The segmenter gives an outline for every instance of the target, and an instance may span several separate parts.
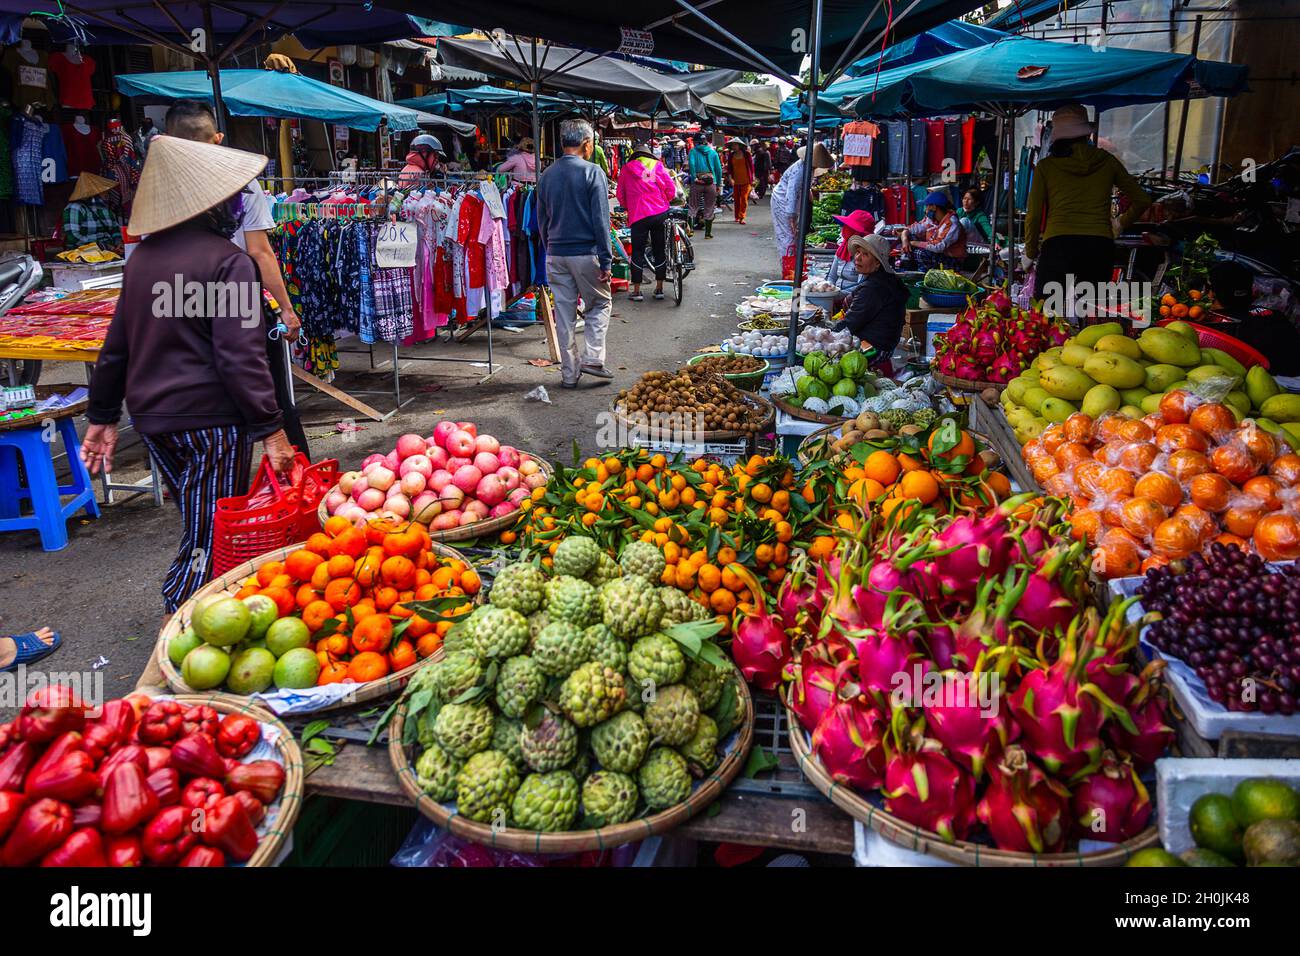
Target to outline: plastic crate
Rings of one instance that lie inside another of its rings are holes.
[[[1247,344],[1236,338],[1195,322],[1184,322],[1196,331],[1199,345],[1204,348],[1216,348],[1226,353],[1249,368],[1258,364],[1267,370],[1270,364],[1266,357]],[[1174,320],[1160,320],[1158,325],[1163,326]]]

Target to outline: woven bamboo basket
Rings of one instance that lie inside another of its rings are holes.
[[[953,390],[965,392],[981,392],[987,389],[991,388],[1000,393],[1006,386],[995,382],[968,380],[946,375],[932,370],[931,374],[935,381]]]
[[[210,595],[224,593],[235,594],[244,579],[255,573],[263,564],[281,560],[290,553],[301,548],[302,543],[266,553],[229,571],[207,583],[173,614],[160,631],[154,652],[168,686],[176,693],[194,695],[207,699],[211,697],[226,697],[236,701],[248,699],[224,692],[195,690],[186,684],[178,668],[171,662],[166,650],[169,640],[189,625],[194,606],[198,601]],[[322,705],[316,712],[328,712],[388,696],[402,689],[418,668],[441,658],[440,648],[429,657],[383,678],[360,685],[348,699]],[[465,555],[451,547],[434,542],[431,549],[441,556],[469,562]],[[472,603],[481,603],[481,590]],[[255,706],[251,699],[248,706]]]
[[[517,512],[511,514],[478,522],[446,531],[429,531],[431,537],[434,541],[443,543],[467,541],[494,534],[507,530],[517,524],[521,514]],[[554,468],[544,459],[530,452],[521,452],[537,462],[549,482],[554,473]],[[325,499],[323,496],[317,510],[318,519],[322,527],[330,516],[326,510]],[[330,491],[336,490],[337,484]]]
[[[185,706],[208,705],[222,715],[235,714],[247,716],[279,731],[273,745],[285,771],[284,787],[274,806],[278,806],[275,818],[263,833],[259,825],[259,844],[257,850],[245,865],[251,867],[266,867],[274,864],[285,843],[291,835],[304,798],[304,765],[301,751],[291,731],[277,717],[248,699],[226,694],[198,695],[177,695],[173,699]]]
[[[794,713],[787,708],[791,745],[802,773],[831,801],[850,816],[899,846],[963,866],[986,867],[1121,867],[1136,851],[1158,844],[1158,828],[1153,824],[1131,839],[1095,853],[1072,852],[1051,854],[1037,854],[1006,851],[968,841],[948,843],[936,834],[893,816],[850,787],[839,784],[832,779],[820,762],[810,751],[808,734],[799,723]]]
[[[841,427],[849,420],[845,419],[817,430],[805,436],[798,447],[797,454],[798,459],[802,465],[806,466],[815,460],[809,451],[819,440],[836,437]],[[995,449],[992,440],[982,433],[969,428],[965,430],[977,441],[977,450]],[[997,470],[1005,470],[1005,466],[999,465]]]
[[[778,396],[772,396],[772,402],[777,408],[794,418],[827,425],[838,425],[847,420],[841,417],[813,412],[791,404],[783,398]]]
[[[603,828],[548,833],[512,828],[494,829],[491,825],[474,822],[458,815],[454,804],[439,804],[419,788],[409,748],[402,744],[406,702],[401,703],[389,726],[389,754],[401,786],[423,815],[454,835],[480,844],[517,852],[564,854],[612,848],[670,831],[713,803],[742,769],[751,746],[754,720],[753,703],[747,685],[742,680],[735,682],[743,696],[746,714],[744,721],[731,735],[729,745],[718,767],[707,777],[694,781],[694,789],[686,800],[668,809],[624,823]]]
[[[740,431],[721,430],[704,432],[700,440],[707,442],[725,442],[740,439],[751,439],[772,425],[775,413],[772,403],[758,394],[741,390],[740,394],[745,403],[764,411],[765,415],[758,427],[758,431],[752,435],[748,432]],[[617,398],[610,403],[609,409],[620,424],[630,432],[637,426],[620,412]]]

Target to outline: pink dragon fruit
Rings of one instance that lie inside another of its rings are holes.
[[[995,359],[990,367],[989,374],[989,380],[999,384],[1005,384],[1019,375],[1022,370],[1022,361],[1009,351]]]
[[[1010,565],[1014,542],[1008,518],[1022,502],[1032,497],[1032,492],[1009,499],[1000,507],[981,518],[966,513],[953,518],[930,538],[933,546],[939,550],[932,558],[933,570],[939,575],[943,594],[967,599],[973,596],[980,580],[989,577],[1000,577]]]
[[[801,612],[806,615],[815,591],[814,581],[810,580],[804,555],[800,555],[790,567],[790,571],[782,581],[777,598],[777,607],[783,626],[788,630],[793,629],[799,624]]]
[[[939,702],[924,701],[923,709],[929,733],[942,744],[954,761],[971,772],[977,782],[983,775],[986,759],[996,755],[1007,745],[1009,732],[1018,734],[1018,729],[1008,723],[1000,708],[1000,683],[998,674],[986,672],[972,672],[964,674],[943,675],[951,678],[942,684]],[[992,706],[986,706],[986,698],[992,701]]]
[[[1009,316],[1013,304],[1011,299],[1005,289],[999,288],[990,293],[984,300],[984,305],[990,307],[998,312],[1001,316]]]
[[[999,352],[1000,337],[992,328],[987,327],[976,332],[973,340],[972,357],[976,362],[986,366],[994,361]]]
[[[910,750],[899,749],[888,753],[883,790],[887,811],[905,821],[934,832],[948,842],[966,839],[975,822],[975,779],[940,751],[938,741],[920,739],[914,730]],[[897,729],[906,716],[905,710],[895,711],[891,734],[898,739]]]
[[[803,727],[810,730],[816,727],[823,715],[835,699],[836,689],[843,680],[843,673],[837,666],[819,659],[812,647],[805,648],[800,658],[787,669],[792,678],[787,697],[789,705]]]
[[[732,655],[746,680],[763,690],[772,691],[779,685],[784,667],[791,658],[791,650],[789,641],[779,622],[763,610],[746,615],[738,627],[731,646]]]
[[[983,369],[968,358],[962,357],[957,361],[951,374],[955,377],[968,381],[978,381],[982,379]]]
[[[1109,698],[1119,702],[1130,718],[1133,727],[1126,726],[1122,721],[1107,723],[1103,732],[1105,738],[1112,747],[1129,754],[1136,765],[1141,768],[1149,767],[1162,756],[1175,739],[1177,733],[1167,722],[1167,704],[1159,674],[1165,665],[1165,661],[1151,661],[1144,670],[1141,676],[1127,685],[1129,692],[1108,693]]]
[[[1057,546],[1040,555],[1035,568],[1023,570],[1016,587],[1020,594],[1013,616],[1035,632],[1048,634],[1068,626],[1085,600],[1076,578],[1068,572],[1078,566],[1077,559],[1084,542],[1077,542],[1069,548]]]
[[[1012,744],[990,770],[990,781],[976,809],[978,819],[987,827],[999,849],[1017,852],[1054,853],[1064,850],[1069,831],[1070,792],[1029,760],[1023,748]]]
[[[897,637],[883,631],[872,631],[856,641],[859,680],[862,692],[879,700],[888,699],[897,687],[900,677],[911,673],[913,663],[921,665],[924,673],[929,663],[921,659],[911,638],[911,630]]]
[[[1068,327],[1062,323],[1054,323],[1047,329],[1047,339],[1052,347],[1063,345],[1071,335]]]
[[[1081,837],[1104,842],[1119,843],[1137,836],[1148,822],[1152,811],[1149,795],[1128,758],[1107,750],[1103,756],[1098,770],[1078,783],[1073,790],[1072,809],[1076,833]]]
[[[886,723],[879,711],[869,705],[860,697],[836,698],[825,712],[812,733],[811,749],[835,781],[867,791],[879,788],[884,780],[885,753],[882,744]]]
[[[942,374],[950,376],[954,376],[958,360],[956,353],[949,351],[944,351],[936,358],[936,366],[938,371]]]

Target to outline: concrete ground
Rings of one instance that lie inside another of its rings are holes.
[[[628,387],[646,370],[675,368],[700,349],[735,332],[735,302],[763,281],[780,275],[779,262],[773,243],[767,199],[750,205],[748,225],[732,224],[729,211],[720,212],[711,241],[696,233],[697,270],[688,278],[683,304],[675,309],[671,301],[634,303],[617,297],[607,339],[608,365],[618,374],[611,386],[561,390],[558,366],[539,368],[528,363],[548,356],[540,327],[517,333],[494,331],[495,358],[501,368],[486,385],[476,384],[486,370],[463,364],[402,361],[401,382],[404,395],[415,400],[383,424],[360,419],[350,409],[310,389],[298,389],[314,460],[335,456],[345,468],[356,467],[367,454],[392,450],[396,437],[409,431],[428,436],[439,419],[474,420],[482,430],[559,463],[570,463],[575,439],[584,455],[595,452],[597,418],[618,389]],[[154,646],[161,615],[159,587],[179,541],[179,516],[169,502],[158,508],[147,495],[103,508],[100,520],[71,519],[68,546],[60,552],[44,553],[34,531],[0,534],[0,634],[24,632],[45,624],[62,633],[63,647],[34,669],[60,672],[102,670],[106,698],[131,691]],[[365,353],[346,356],[335,384],[346,391],[391,388],[391,364],[371,372]],[[410,355],[486,358],[486,335],[480,331],[465,344],[430,343],[405,351]],[[138,438],[127,432],[119,449],[115,480],[132,480],[145,476]],[[40,383],[84,383],[83,369],[65,364],[46,364]],[[539,385],[546,386],[552,405],[525,401],[524,395]],[[383,412],[392,407],[392,395],[365,398]],[[346,418],[358,422],[360,431],[340,434],[335,425]],[[0,701],[0,720],[8,717]]]

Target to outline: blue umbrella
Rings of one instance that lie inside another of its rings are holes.
[[[447,90],[443,92],[397,101],[399,105],[430,112],[447,110],[456,111],[489,108],[529,107],[531,103],[531,93],[490,85],[482,85],[473,88]],[[572,107],[569,102],[552,96],[538,94],[538,105],[540,110],[566,110]]]
[[[233,116],[247,116],[313,119],[373,132],[384,122],[392,132],[410,131],[418,127],[422,115],[418,110],[381,101],[298,74],[257,69],[220,70],[220,80],[224,104]],[[192,98],[213,102],[212,79],[204,70],[160,73],[124,74],[115,77],[116,89],[125,95],[151,97],[167,100]]]
[[[863,57],[846,68],[845,75],[852,77],[873,73],[879,68],[890,68],[931,59],[961,50],[970,49],[991,43],[1005,36],[1003,32],[958,20],[954,20],[892,45],[880,55]]]

